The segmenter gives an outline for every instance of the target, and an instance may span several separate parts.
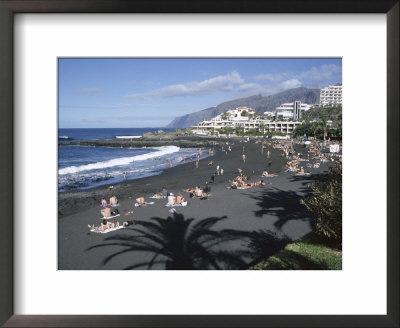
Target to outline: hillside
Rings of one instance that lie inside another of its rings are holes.
[[[245,106],[253,108],[256,111],[262,113],[268,110],[273,110],[281,104],[287,102],[291,102],[298,100],[305,103],[312,104],[320,103],[319,102],[320,89],[310,89],[301,87],[299,88],[291,89],[269,96],[265,96],[257,95],[233,100],[221,103],[218,106],[209,108],[175,118],[171,123],[165,126],[169,128],[185,128],[196,124],[202,121],[216,116],[221,113],[231,109],[235,109],[236,107]]]

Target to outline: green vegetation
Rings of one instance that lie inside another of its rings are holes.
[[[260,122],[259,127],[259,131],[264,137],[265,133],[265,129],[266,127],[265,123],[261,122]]]
[[[305,134],[310,137],[311,136],[318,139],[324,139],[329,138],[337,140],[342,140],[342,110],[341,106],[336,108],[313,108],[304,113],[302,117],[304,123],[296,128],[294,132],[297,136],[302,136]]]
[[[313,232],[306,235],[295,242],[287,245],[284,249],[251,267],[250,270],[342,270],[342,251],[325,238]]]
[[[186,128],[184,132],[184,135],[190,136],[188,135],[193,135],[193,131],[189,128]]]
[[[328,176],[315,182],[311,185],[312,195],[308,198],[300,201],[312,214],[316,220],[313,231],[295,242],[288,244],[285,248],[274,255],[264,259],[249,269],[255,270],[340,270],[342,266],[342,169],[340,163],[330,169]]]
[[[341,244],[342,238],[342,170],[341,165],[337,164],[336,166],[330,168],[328,176],[326,180],[321,180],[316,182],[311,185],[312,192],[312,196],[300,202],[313,214],[316,219],[315,232],[320,235],[323,235],[330,239],[334,239]]]
[[[242,126],[236,126],[235,129],[235,134],[238,136],[244,136],[245,132],[244,134],[244,127]]]

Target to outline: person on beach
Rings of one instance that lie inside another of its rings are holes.
[[[199,165],[199,161],[197,160],[196,159],[195,165],[196,169],[197,169]]]
[[[136,199],[137,203],[138,204],[140,205],[138,206],[145,205],[145,200],[143,196],[140,197]]]
[[[101,200],[101,205],[102,207],[106,207],[108,205],[106,200],[104,198],[102,199]]]
[[[223,168],[221,168],[220,171],[220,175],[222,176],[224,172]]]
[[[214,183],[215,179],[215,174],[212,174],[211,177],[211,183]]]
[[[99,227],[95,227],[94,224],[92,226],[88,225],[88,228],[92,230],[98,231],[102,231],[101,232],[106,230],[110,228],[111,227],[111,223],[108,223],[107,220],[104,219],[102,222],[102,223]]]
[[[168,197],[168,204],[172,206],[173,205],[175,204],[176,200],[176,198],[173,193],[170,193]]]
[[[209,195],[202,190],[199,186],[196,186],[194,191],[193,194],[194,196],[199,198],[202,199],[207,199]]]
[[[254,183],[254,187],[255,186],[259,187],[265,185],[264,181],[263,180],[259,180],[259,181]]]
[[[116,219],[114,219],[112,224],[111,227],[112,228],[116,228],[120,226],[119,221]]]
[[[176,198],[176,203],[174,204],[178,204],[182,205],[183,201],[184,203],[185,201],[184,197],[180,194],[178,194]]]
[[[116,206],[118,205],[118,201],[116,196],[114,194],[111,198],[110,196],[109,204],[112,206]]]
[[[166,188],[164,186],[161,193],[163,198],[166,198],[168,196],[168,192]]]
[[[274,177],[278,175],[275,174],[269,174],[267,170],[264,170],[262,174],[262,177]]]
[[[194,195],[197,197],[201,197],[202,193],[203,193],[202,189],[198,186],[195,187]]]
[[[123,176],[125,183],[127,180],[127,172],[123,172]]]
[[[218,164],[216,168],[217,174],[218,175],[220,175],[219,168],[220,170],[220,166]]]
[[[245,163],[246,159],[246,155],[244,154],[243,153],[242,158],[243,163]]]
[[[106,207],[102,209],[101,212],[102,216],[105,218],[111,217],[111,209],[110,207]]]
[[[238,187],[238,183],[235,179],[233,182],[232,180],[232,183],[230,187],[227,188],[229,189],[237,189]]]
[[[297,175],[301,176],[305,174],[304,168],[305,167],[301,166],[300,171],[295,175]]]

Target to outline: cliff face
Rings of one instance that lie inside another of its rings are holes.
[[[273,95],[267,96],[256,95],[249,97],[236,99],[222,103],[215,107],[208,108],[203,110],[175,118],[171,123],[166,126],[169,128],[183,128],[192,126],[202,121],[216,116],[228,110],[243,106],[251,107],[256,111],[262,113],[269,110],[273,110],[281,104],[287,102],[292,102],[298,100],[304,103],[311,104],[315,104],[319,103],[320,89],[311,89],[300,87],[301,88],[290,89]]]

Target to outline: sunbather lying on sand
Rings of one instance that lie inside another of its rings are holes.
[[[238,189],[238,182],[234,180],[229,188],[228,186],[227,189]]]
[[[160,199],[165,197],[161,196],[163,195],[159,193],[154,193],[152,197],[150,198]]]
[[[187,203],[181,194],[178,194],[178,195],[176,198],[173,193],[169,193],[171,194],[168,197],[168,201],[166,205],[164,205],[168,207],[181,206],[186,206],[187,204]]]
[[[181,194],[178,194],[177,198],[176,196],[176,203],[174,204],[181,204],[185,202],[185,200]]]
[[[107,219],[108,219],[119,216],[120,215],[118,209],[116,209],[112,211],[110,207],[106,207],[101,210],[102,218]]]
[[[106,207],[108,205],[107,201],[103,198],[102,200],[101,198],[101,205],[102,207]]]
[[[238,189],[247,187],[247,185],[242,179],[238,178],[234,180],[233,179],[231,186],[229,187],[226,188],[228,189]]]
[[[147,205],[151,205],[155,203],[153,202],[145,202],[145,200],[143,196],[140,197],[135,200],[138,201],[134,204],[135,206],[136,207],[145,206]]]
[[[259,187],[265,185],[264,181],[263,180],[259,180],[259,181],[251,183],[248,183],[247,186],[255,187]]]
[[[103,233],[114,230],[118,230],[118,229],[127,227],[129,224],[128,222],[124,221],[121,227],[119,223],[116,219],[112,223],[105,220],[104,219],[101,225],[97,227],[93,225],[88,225],[88,228],[93,232],[98,232]]]
[[[92,230],[93,229],[95,231],[104,231],[110,228],[112,224],[111,222],[107,222],[107,220],[103,220],[100,226],[96,227],[93,224],[92,226],[88,225],[88,228]]]
[[[296,173],[296,175],[301,176],[305,174],[304,168],[302,166],[299,171],[299,172]]]
[[[198,186],[196,186],[195,190],[193,192],[193,196],[194,196],[201,199],[207,199],[209,196],[210,195],[206,193]]]
[[[212,166],[214,163],[215,162],[211,161],[208,163],[208,166]]]
[[[278,175],[276,174],[269,174],[267,170],[265,170],[264,172],[263,170],[262,177],[274,177]]]

